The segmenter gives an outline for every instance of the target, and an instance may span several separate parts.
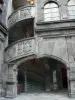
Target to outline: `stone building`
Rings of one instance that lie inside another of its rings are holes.
[[[71,97],[75,97],[75,46],[75,0],[3,0],[5,1],[1,0],[0,1],[2,1],[1,5],[3,5],[3,9],[0,9],[2,11],[0,17],[1,21],[0,26],[0,55],[0,94],[1,96],[10,97],[15,97],[20,94],[22,93],[41,92],[50,92],[48,93],[55,92],[61,92],[63,89],[67,94],[67,96]]]

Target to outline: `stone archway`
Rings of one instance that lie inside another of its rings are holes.
[[[14,82],[15,80],[18,84],[17,78],[18,72],[19,69],[17,68],[22,68],[23,64],[25,64],[25,63],[30,61],[39,60],[37,59],[41,60],[42,63],[42,60],[44,65],[41,67],[46,68],[46,72],[43,74],[45,74],[44,78],[45,80],[43,81],[47,82],[45,84],[45,88],[44,86],[46,92],[47,91],[52,91],[57,90],[55,91],[62,89],[64,89],[64,86],[62,81],[66,82],[66,79],[63,80],[62,78],[65,78],[63,77],[68,76],[66,75],[64,76],[61,78],[59,76],[58,79],[53,79],[53,77],[56,77],[61,75],[56,75],[57,73],[62,74],[64,73],[60,70],[63,68],[63,70],[66,70],[66,74],[67,74],[67,72],[68,64],[61,59],[56,57],[50,56],[52,57],[46,56],[42,56],[44,57],[37,58],[33,58],[33,57],[29,59],[29,57],[26,61],[25,59],[23,60],[18,61],[13,67],[13,70],[15,70],[14,73],[15,77],[14,75]],[[51,75],[52,77],[51,82],[52,80],[51,85],[49,81],[50,79],[50,73],[53,73]],[[34,72],[35,75],[34,68],[31,67],[33,70],[29,69],[30,67],[27,69],[29,72],[29,70],[33,72]],[[14,93],[17,97],[17,83],[15,86],[16,92],[16,93]],[[49,65],[45,63],[48,63],[45,61],[49,60],[51,60],[47,62],[49,62]],[[58,82],[56,85],[56,82],[54,81],[58,80]],[[60,78],[61,80],[61,82],[59,82]],[[27,83],[28,82],[24,83],[23,85]],[[13,87],[13,91],[15,91],[14,89]],[[51,69],[51,70],[48,69],[52,68]],[[66,83],[67,85],[69,84],[67,83]],[[24,89],[23,93],[25,91]],[[49,67],[52,66],[54,67]],[[54,64],[55,62],[55,66]],[[41,71],[40,73],[42,73]],[[36,69],[37,71],[37,68]],[[27,73],[28,75],[28,72]],[[26,89],[26,86],[25,87]]]

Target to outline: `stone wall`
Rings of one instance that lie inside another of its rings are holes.
[[[3,73],[5,69],[4,68],[4,50],[6,46],[6,42],[5,44],[7,37],[7,30],[4,25],[0,22],[0,30],[1,28],[0,33],[0,96],[2,96],[3,86],[3,78],[4,76],[3,75],[5,74]]]
[[[38,22],[44,21],[44,11],[43,7],[46,2],[50,0],[36,0],[35,9],[36,7],[35,24],[35,36],[32,42],[30,37],[29,40],[31,45],[29,45],[29,43],[26,42],[29,41],[25,39],[25,40],[18,41],[7,48],[5,52],[6,54],[6,59],[5,57],[7,64],[8,62],[9,68],[8,77],[8,81],[10,85],[9,84],[8,89],[7,96],[11,96],[12,97],[17,96],[17,93],[15,89],[17,88],[16,83],[16,79],[17,69],[16,69],[19,64],[23,62],[20,60],[24,60],[25,61],[30,59],[32,55],[35,58],[48,57],[53,58],[60,61],[60,62],[64,63],[67,68],[68,86],[69,97],[70,96],[75,96],[75,63],[75,25],[74,20],[70,20],[68,18],[68,9],[67,4],[68,0],[63,0],[65,1],[59,0],[52,0],[58,3],[60,12],[60,19],[63,21],[59,21],[56,23],[52,22],[50,23],[46,23],[38,24]],[[68,21],[65,22],[64,20],[69,20],[69,22],[68,24]],[[11,63],[11,67],[10,65]]]

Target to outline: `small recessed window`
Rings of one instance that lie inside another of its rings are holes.
[[[44,21],[51,21],[60,20],[59,11],[58,5],[55,3],[47,3],[44,7]]]
[[[75,19],[75,0],[70,0],[68,3],[68,9],[69,15],[69,19]]]

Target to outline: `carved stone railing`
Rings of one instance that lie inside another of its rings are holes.
[[[26,6],[28,7],[23,7],[18,9],[11,14],[8,19],[8,26],[9,28],[18,22],[22,20],[30,18],[34,18],[35,14],[34,15],[35,11],[34,12],[35,8],[34,6]]]
[[[71,56],[71,54],[68,59],[68,57],[67,46],[67,42],[65,36],[59,37],[61,38],[57,37],[59,38],[56,37],[52,38],[52,37],[48,35],[47,36],[43,35],[45,36],[37,36],[30,38],[26,38],[18,41],[9,46],[5,49],[5,62],[8,63],[15,62],[13,61],[18,61],[20,59],[26,58],[26,60],[29,56],[29,58],[31,57],[38,58],[42,57],[46,55],[50,55],[49,56],[51,55],[51,57],[57,58],[59,61],[61,57],[62,61],[65,61],[65,63],[68,63],[68,60],[69,58],[69,61],[72,61]],[[75,48],[72,49],[74,50],[72,51],[75,51],[74,49],[75,49]],[[75,46],[73,44],[73,47]]]
[[[16,42],[6,48],[5,53],[5,57],[7,58],[5,58],[7,62],[16,60],[17,59],[27,56],[35,54],[35,39],[34,38],[30,38],[28,39],[23,39]]]

